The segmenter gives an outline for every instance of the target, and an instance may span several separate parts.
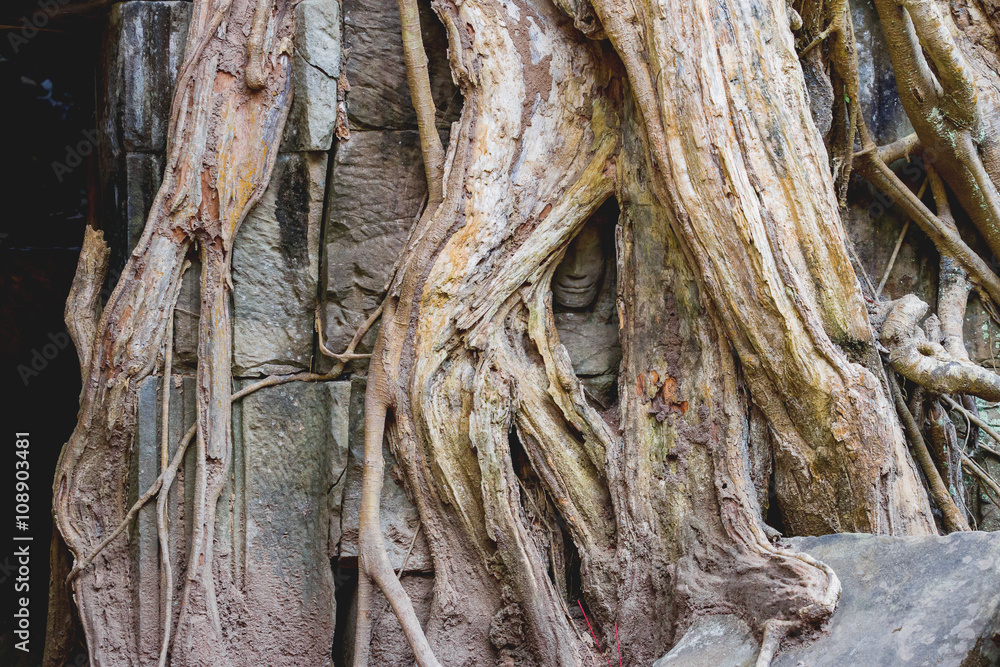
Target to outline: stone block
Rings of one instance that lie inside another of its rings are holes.
[[[325,332],[328,347],[335,352],[343,351],[360,325],[375,309],[390,272],[400,254],[426,192],[418,135],[415,131],[355,132],[349,141],[337,144],[328,195],[325,259]],[[371,331],[364,342],[370,345],[375,339]],[[365,344],[358,351],[368,349]]]
[[[242,223],[234,245],[232,266],[233,290],[233,373],[238,376],[246,376],[289,373],[310,368],[313,349],[313,330],[319,272],[319,246],[327,163],[327,153],[291,153],[279,155],[270,183],[261,200]]]
[[[941,537],[891,537],[849,534],[787,539],[790,548],[806,552],[832,567],[842,582],[843,592],[828,631],[817,638],[781,651],[774,659],[773,667],[867,665],[934,665],[938,667],[967,667],[999,664],[1000,649],[1000,535],[970,531]],[[754,665],[760,645],[745,624],[734,616],[713,616],[699,619],[671,651],[655,663],[655,667],[701,667],[705,665]]]
[[[378,0],[343,0],[344,25],[345,67],[351,89],[347,96],[348,116],[352,129],[416,129],[416,117],[410,99],[403,57],[401,27],[397,3]],[[432,93],[437,109],[437,126],[446,129],[458,118],[462,104],[462,98],[452,80],[447,58],[447,40],[444,27],[431,10],[428,2],[420,2],[420,8],[423,42],[427,56]]]
[[[130,540],[137,584],[133,589],[140,652],[150,664],[155,664],[159,656],[162,619],[160,581],[160,557],[156,521],[156,502],[150,502],[140,511],[133,525]],[[162,394],[162,377],[150,376],[139,384],[137,425],[128,496],[130,504],[150,488],[161,472]],[[177,580],[177,566],[186,556],[188,547],[185,537],[190,534],[190,508],[193,497],[194,461],[194,447],[190,447],[171,489],[167,505],[169,523],[178,528],[170,535],[170,554]],[[174,375],[171,382],[167,428],[168,460],[173,457],[181,439],[196,418],[196,382],[194,377]]]
[[[99,90],[99,127],[105,133],[108,146],[114,154],[129,152],[162,152],[165,148],[172,98],[178,70],[182,62],[191,9],[191,2],[159,0],[132,0],[113,5],[103,46],[103,72]]]
[[[174,332],[173,337],[174,357],[174,372],[194,372],[197,368],[199,325],[201,301],[200,288],[201,266],[200,261],[194,260],[182,278],[181,285],[174,313]]]
[[[891,61],[877,12],[871,0],[853,0],[851,5],[858,56],[859,91],[861,106],[869,124],[873,140],[880,145],[889,143],[914,132],[900,100]]]
[[[343,383],[291,383],[261,390],[246,397],[234,412],[234,450],[232,515],[235,583],[242,591],[244,602],[240,630],[246,633],[249,644],[258,648],[252,664],[281,665],[330,665],[335,619],[335,603],[328,534],[330,525],[328,492],[339,473],[332,460],[347,458],[331,433],[331,399],[344,393]]]
[[[978,294],[973,292],[970,296],[964,324],[964,336],[966,347],[971,360],[988,368],[1000,371],[1000,327],[986,311]]]
[[[110,161],[100,175],[104,194],[102,198],[103,218],[107,240],[112,251],[110,268],[117,272],[121,271],[143,232],[148,214],[162,179],[164,165],[162,156],[151,153],[126,153]]]
[[[415,664],[415,658],[398,620],[381,591],[376,586],[373,591],[372,608],[372,639],[370,649],[369,663],[385,667],[409,667]],[[422,574],[405,574],[399,579],[410,600],[421,627],[425,627],[429,618],[433,597],[434,577]],[[354,595],[347,619],[345,636],[351,638],[355,635],[357,619],[357,599]],[[354,664],[353,642],[347,641],[345,647],[343,664],[350,666]]]
[[[294,383],[263,389],[235,404],[233,412],[233,450],[229,481],[220,498],[215,531],[215,554],[221,579],[217,592],[222,608],[238,609],[239,623],[233,629],[260,653],[237,661],[241,664],[263,664],[280,666],[329,665],[335,615],[330,533],[331,501],[340,502],[334,482],[343,480],[348,457],[347,416],[350,382]],[[134,590],[140,648],[146,663],[156,664],[161,626],[159,554],[154,503],[139,512],[131,537],[137,584]],[[129,488],[130,503],[148,488],[160,472],[161,378],[153,376],[140,383],[135,454]],[[170,500],[171,552],[178,595],[183,582],[182,567],[186,561],[194,496],[195,448],[191,446],[173,487]],[[181,437],[195,420],[196,378],[174,375],[171,385],[168,427],[169,456],[173,455]]]
[[[340,3],[336,0],[305,0],[296,6],[295,56],[293,66],[293,100],[286,125],[281,151],[327,151],[332,147],[337,111],[337,88],[341,64],[341,36]]]
[[[349,447],[351,431],[351,381],[324,382],[330,393],[329,419],[330,429],[330,458],[332,486],[328,492],[330,513],[329,552],[332,556],[338,554],[341,538],[342,504],[347,478],[346,471],[349,458]]]
[[[402,568],[407,572],[432,572],[433,565],[425,538],[422,533],[416,535],[420,525],[418,513],[402,486],[402,472],[388,446],[384,444],[385,474],[381,499],[381,528],[390,561],[394,570]],[[341,559],[356,557],[364,454],[364,399],[366,384],[365,378],[353,378],[352,383],[350,414],[350,441],[342,504],[341,540],[339,552]]]

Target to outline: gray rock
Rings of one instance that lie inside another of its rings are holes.
[[[104,195],[101,199],[103,222],[106,233],[106,239],[112,251],[110,267],[113,271],[121,271],[142,234],[154,198],[162,180],[163,168],[163,157],[152,153],[127,153],[118,156],[108,162],[100,175]]]
[[[286,125],[281,151],[327,151],[332,147],[337,111],[337,84],[341,66],[341,39],[340,4],[335,0],[305,0],[296,6],[295,58],[293,65],[293,100]]]
[[[319,242],[328,155],[324,153],[291,153],[279,155],[270,183],[261,200],[242,223],[234,245],[232,267],[233,289],[233,373],[238,376],[282,374],[310,368],[313,349],[313,330],[319,268]]]
[[[335,600],[329,548],[329,504],[327,495],[338,471],[332,463],[339,445],[331,432],[330,413],[332,397],[343,393],[343,383],[292,383],[261,390],[246,397],[234,412],[238,412],[234,424],[233,493],[231,497],[235,583],[245,599],[240,619],[251,645],[260,648],[252,664],[283,665],[329,665],[335,618]]]
[[[407,496],[402,485],[401,472],[389,447],[383,444],[383,456],[385,460],[385,472],[380,507],[381,527],[390,561],[394,570],[402,568],[407,572],[430,572],[433,566],[426,540],[422,532],[413,540],[420,526],[417,510]],[[349,454],[342,505],[341,539],[339,552],[341,559],[357,557],[358,526],[364,455],[364,399],[366,384],[365,378],[354,378],[352,382],[350,413],[351,417]],[[411,544],[413,548],[407,559]]]
[[[973,531],[941,537],[890,537],[850,534],[788,539],[790,547],[806,552],[833,567],[844,586],[838,608],[824,636],[784,650],[774,659],[773,667],[868,665],[963,667],[996,665],[1000,657],[1000,535]],[[655,667],[750,666],[758,652],[758,643],[744,623],[733,617],[713,617],[698,620],[672,651],[655,663]]]
[[[326,228],[324,328],[328,347],[336,353],[344,350],[359,326],[375,308],[390,272],[399,256],[426,192],[418,135],[415,131],[354,132],[349,141],[337,144],[328,196],[328,216]],[[374,339],[373,331],[364,340],[370,344]]]
[[[352,129],[416,129],[416,117],[410,99],[403,57],[400,19],[397,4],[380,0],[343,0],[344,23],[345,67],[351,89],[347,96],[348,116]],[[420,8],[423,42],[427,55],[432,93],[437,109],[437,123],[440,128],[446,128],[457,119],[461,109],[462,99],[452,80],[447,58],[447,39],[442,24],[432,12],[427,2],[420,2]]]
[[[159,641],[162,624],[160,604],[160,559],[158,537],[156,529],[156,510],[154,502],[146,505],[139,513],[132,529],[130,540],[136,573],[137,633],[140,651],[150,664],[155,664],[160,651]],[[162,378],[153,375],[139,383],[138,414],[132,472],[129,483],[129,503],[133,502],[150,488],[159,475],[162,425]],[[171,489],[167,507],[170,524],[179,528],[171,533],[170,553],[172,564],[181,563],[188,549],[184,536],[189,535],[194,472],[194,448],[191,447]],[[196,383],[194,377],[174,375],[171,384],[168,418],[168,459],[172,458],[181,439],[196,418]]]
[[[892,142],[914,132],[900,101],[892,66],[878,16],[872,0],[852,0],[850,4],[854,24],[858,58],[861,105],[869,124],[873,139],[880,145]]]
[[[143,230],[150,205],[162,179],[163,163],[161,154],[165,148],[170,106],[178,70],[182,61],[191,7],[191,2],[167,0],[135,0],[113,5],[103,39],[97,106],[98,133],[96,139],[99,166],[101,219],[111,251],[110,271],[114,274],[121,271]]]
[[[240,664],[295,665],[329,665],[336,606],[331,569],[331,502],[340,498],[329,490],[336,480],[343,480],[347,461],[347,404],[350,392],[350,382],[294,383],[263,389],[235,404],[233,412],[233,452],[229,483],[220,498],[215,535],[215,556],[223,585],[217,590],[222,608],[237,609],[239,621],[232,631],[244,636],[259,654],[241,659]],[[154,503],[141,509],[130,539],[136,571],[137,633],[144,662],[156,663],[161,628],[159,555]],[[147,490],[160,472],[161,377],[149,377],[140,384],[135,455],[129,485],[130,502]],[[171,557],[177,582],[188,554],[195,479],[195,448],[191,446],[171,492],[168,508],[171,526]],[[174,375],[171,385],[168,427],[169,456],[173,455],[181,437],[195,420],[196,378]]]
[[[196,371],[198,352],[198,332],[200,316],[200,284],[201,266],[200,261],[194,260],[182,278],[174,315],[174,336],[173,340],[174,354],[173,360],[175,372],[192,372]]]
[[[170,109],[177,73],[182,61],[191,9],[191,2],[158,0],[154,1],[133,0],[113,5],[104,44],[104,65],[99,91],[98,115],[100,129],[105,133],[107,146],[113,154],[136,151],[161,153],[165,148]]]
[[[1000,326],[989,315],[985,309],[979,296],[974,291],[970,296],[964,324],[964,336],[967,350],[971,359],[975,362],[987,367],[1000,370]]]
[[[328,493],[330,513],[329,552],[332,556],[338,554],[341,538],[342,502],[347,479],[346,470],[349,458],[349,447],[351,431],[351,380],[325,383],[330,393],[329,419],[331,444],[330,451],[331,477],[333,484]]]
[[[654,663],[654,667],[703,667],[754,667],[759,649],[759,644],[747,624],[734,615],[717,615],[697,619],[691,627],[669,653]]]

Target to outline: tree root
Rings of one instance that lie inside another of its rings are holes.
[[[127,529],[137,514],[153,497],[157,496],[157,530],[164,573],[163,587],[165,598],[163,605],[165,612],[164,638],[159,659],[159,667],[164,667],[169,647],[172,617],[171,609],[173,590],[172,568],[170,563],[167,536],[166,500],[180,464],[192,439],[197,434],[197,424],[193,425],[182,438],[173,459],[167,465],[165,461],[168,451],[166,423],[168,424],[170,368],[172,360],[172,337],[170,333],[171,315],[168,319],[168,332],[166,338],[162,409],[161,473],[150,488],[137,500],[115,530],[99,544],[92,553],[72,569],[66,579],[67,584],[71,582],[85,569],[90,566],[103,549]],[[356,332],[344,354],[334,356],[342,362],[325,374],[302,373],[285,376],[271,376],[246,387],[230,396],[230,403],[235,402],[261,389],[297,381],[323,381],[335,379],[343,370],[346,360],[357,358],[366,358],[371,355],[354,355],[353,350],[367,331],[382,313],[381,304],[366,320]],[[197,551],[192,551],[189,567],[198,559]],[[199,544],[199,540],[192,538],[192,548]],[[201,484],[196,481],[196,487],[201,490]]]
[[[428,191],[428,204],[411,233],[415,248],[408,243],[404,255],[409,257],[412,249],[416,262],[401,264],[392,282],[398,281],[399,299],[392,302],[391,316],[380,329],[373,356],[385,356],[370,366],[365,406],[365,448],[358,544],[359,558],[358,607],[354,657],[356,667],[367,667],[370,649],[372,593],[372,580],[378,584],[394,611],[420,666],[436,667],[438,663],[417,620],[411,601],[392,571],[380,527],[380,503],[383,475],[382,444],[386,429],[387,411],[393,403],[393,392],[389,386],[389,377],[398,373],[400,353],[416,296],[416,282],[423,279],[424,271],[438,245],[434,240],[443,238],[445,231],[433,223],[433,214],[444,197],[444,152],[436,127],[436,112],[430,86],[426,54],[423,46],[416,0],[398,0],[407,79],[417,120]]]
[[[882,277],[874,294],[876,299],[879,298],[893,268],[897,257],[909,227],[911,221],[908,217],[900,232]],[[921,199],[927,186],[927,179],[925,179],[917,194],[917,199]]]
[[[949,532],[970,530],[969,526],[955,503],[936,468],[922,436],[920,429],[905,403],[900,388],[893,372],[889,371],[886,374],[896,409],[902,421],[913,452],[926,477],[931,495],[944,517],[944,523]]]
[[[988,424],[980,418],[955,401],[947,395],[941,395],[940,398],[946,402],[951,408],[961,413],[970,423],[976,426],[992,438],[995,442],[1000,443],[1000,433],[998,433]],[[1000,451],[980,443],[976,441],[976,448],[982,449],[1000,460]]]
[[[101,288],[109,266],[110,249],[105,241],[103,232],[86,225],[77,267],[66,302],[64,317],[70,337],[77,351],[80,367],[82,384],[86,384],[101,311]]]
[[[927,312],[929,306],[914,295],[908,295],[896,301],[883,325],[880,342],[889,349],[891,366],[903,376],[937,394],[971,394],[990,401],[1000,401],[1000,376],[972,362],[955,359],[936,340],[928,340],[917,324]]]
[[[764,632],[758,657],[755,663],[755,667],[770,667],[771,664],[779,648],[781,643],[795,627],[795,622],[774,619],[767,621],[764,625]]]
[[[80,573],[90,565],[101,551],[126,529],[142,507],[160,491],[168,477],[172,481],[174,475],[182,460],[187,447],[196,431],[196,425],[193,425],[181,440],[177,451],[168,468],[161,472],[153,484],[133,505],[126,516],[112,532],[95,548],[93,552],[72,569],[67,578],[67,583],[72,582]]]
[[[430,87],[427,59],[422,40],[417,0],[398,0],[407,82],[411,92],[411,100],[416,113],[421,147],[428,189],[428,199],[431,205],[441,201],[443,194],[444,152],[441,141],[436,129],[436,110]]]
[[[992,491],[995,496],[990,499],[1000,508],[1000,487],[994,479],[979,466],[969,457],[963,453],[962,464],[964,468],[976,477]]]

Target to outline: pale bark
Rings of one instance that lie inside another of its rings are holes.
[[[722,321],[739,356],[754,399],[771,422],[776,440],[776,479],[780,502],[793,531],[809,533],[845,530],[896,534],[925,533],[933,530],[929,509],[883,384],[879,380],[874,338],[857,281],[845,251],[844,234],[826,166],[826,152],[810,118],[783,2],[765,3],[758,12],[741,2],[695,2],[691,9],[662,22],[665,8],[655,3],[606,2],[596,3],[598,15],[623,58],[648,135],[651,158],[651,182]]]

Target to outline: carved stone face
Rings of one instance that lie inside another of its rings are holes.
[[[600,291],[605,271],[605,255],[602,243],[599,224],[592,220],[586,224],[570,244],[563,259],[557,268],[552,281],[552,291],[555,304],[569,309],[584,309],[592,304]]]

